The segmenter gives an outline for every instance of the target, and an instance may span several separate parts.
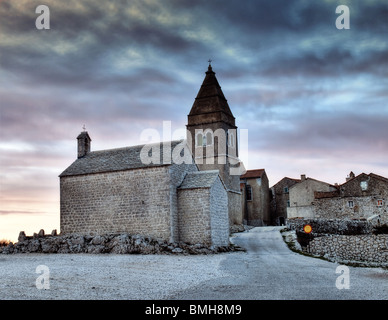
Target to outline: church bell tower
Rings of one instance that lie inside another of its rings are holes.
[[[209,60],[208,70],[190,111],[188,118],[187,130],[188,132],[187,141],[199,170],[219,170],[222,179],[228,191],[229,209],[229,217],[231,223],[240,223],[241,208],[240,197],[240,176],[233,173],[232,168],[241,164],[238,159],[237,128],[235,122],[235,118],[222,91]]]

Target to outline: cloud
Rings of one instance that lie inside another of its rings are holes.
[[[213,59],[213,67],[240,128],[248,128],[253,154],[274,159],[271,165],[273,175],[285,175],[298,164],[308,166],[310,159],[321,166],[328,165],[333,171],[333,161],[340,159],[345,165],[358,161],[362,165],[383,168],[387,152],[387,128],[388,44],[386,37],[388,26],[386,1],[349,2],[351,30],[336,30],[335,25],[337,1],[266,1],[248,0],[206,1],[158,0],[140,1],[46,1],[51,13],[50,30],[38,31],[35,26],[37,0],[2,0],[0,4],[0,96],[0,141],[2,170],[9,173],[5,187],[10,193],[29,193],[36,184],[41,171],[46,178],[41,181],[51,188],[57,181],[57,174],[52,171],[64,168],[75,158],[77,136],[84,123],[92,138],[92,150],[137,144],[142,130],[152,127],[161,130],[163,120],[172,120],[174,127],[184,127],[186,119],[203,79],[209,57]],[[260,168],[262,162],[249,161]],[[29,187],[23,188],[23,181],[28,181]]]

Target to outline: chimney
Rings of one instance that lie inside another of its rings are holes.
[[[84,131],[80,133],[77,138],[78,142],[78,158],[80,158],[84,156],[88,153],[90,152],[91,143],[91,139],[87,131]]]
[[[306,180],[306,175],[305,174],[301,174],[301,180],[302,182]]]
[[[346,182],[347,182],[355,177],[355,173],[354,175],[353,171],[351,171],[348,176],[347,178],[346,176]]]

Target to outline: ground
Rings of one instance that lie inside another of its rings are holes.
[[[290,251],[283,241],[278,227],[258,227],[245,232],[236,234],[232,237],[232,241],[242,247],[246,248],[248,252],[237,252],[209,255],[186,256],[178,255],[136,255],[102,254],[28,254],[0,255],[0,267],[2,278],[0,285],[0,299],[171,299],[231,299],[235,300],[256,299],[336,299],[384,299],[388,299],[388,271],[380,268],[363,268],[349,267],[349,289],[337,289],[336,280],[342,274],[335,274],[338,264],[306,256]],[[37,289],[36,279],[45,275],[41,271],[37,273],[36,268],[40,265],[48,266],[49,289]]]

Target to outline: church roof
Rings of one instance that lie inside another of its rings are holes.
[[[60,175],[60,177],[97,173],[109,172],[127,170],[141,168],[162,166],[165,165],[170,165],[170,163],[164,163],[162,159],[172,159],[168,155],[164,158],[164,152],[163,143],[158,143],[154,144],[141,145],[121,148],[89,152],[83,157],[77,159],[64,171]],[[141,158],[141,151],[144,151],[143,147],[147,146],[146,150],[151,150],[152,146],[156,146],[159,144],[160,150],[160,159],[159,163],[144,163]],[[171,141],[171,152],[180,142],[181,144],[184,140],[178,141]]]
[[[211,65],[209,65],[208,70],[202,84],[200,89],[196,97],[188,117],[188,124],[195,124],[200,116],[200,120],[203,124],[203,116],[207,114],[207,118],[213,122],[216,121],[224,121],[229,123],[234,126],[235,124],[235,119],[228,104],[227,100],[224,95],[219,84]]]
[[[193,172],[187,173],[182,183],[179,188],[180,189],[188,189],[205,188],[209,188],[212,186],[219,175],[219,170],[209,170],[207,171],[203,171]]]

